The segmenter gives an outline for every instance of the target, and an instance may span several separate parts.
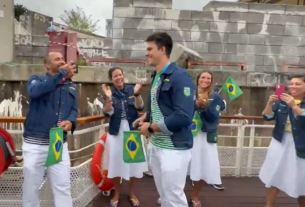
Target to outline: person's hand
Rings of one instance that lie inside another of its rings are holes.
[[[273,94],[269,97],[268,104],[272,104],[278,100],[278,96]]]
[[[136,128],[140,126],[140,122],[142,125],[143,123],[144,122],[146,118],[146,114],[144,114],[144,115],[137,119],[132,123],[133,127]]]
[[[74,75],[76,71],[76,64],[72,61],[71,61],[66,64],[62,66],[61,65],[61,69],[63,69],[67,71],[67,76],[66,74],[65,79],[71,79]]]
[[[196,101],[197,106],[202,107],[206,106],[208,102],[208,100],[206,99],[200,98],[199,97]]]
[[[135,95],[139,95],[142,87],[142,84],[136,84],[134,87],[134,93]]]
[[[146,138],[150,136],[151,135],[148,130],[148,129],[150,125],[150,123],[148,122],[139,122],[139,128],[138,128],[140,132],[140,134],[145,136]]]
[[[72,127],[72,122],[70,121],[63,121],[59,123],[58,126],[63,128],[65,130],[63,131],[69,132],[67,131],[71,131]]]
[[[294,108],[292,107],[296,106],[295,100],[291,95],[284,93],[282,95],[281,93],[280,99],[286,103],[289,107]]]
[[[110,87],[105,85],[106,84],[102,84],[102,86],[101,87],[106,97],[109,98],[113,95],[112,94]]]

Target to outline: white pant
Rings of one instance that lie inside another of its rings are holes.
[[[47,158],[49,146],[45,146],[26,143],[24,142],[22,147],[23,153],[24,162],[23,171],[24,179],[23,188],[22,207],[40,207],[38,191],[43,181],[46,160]],[[54,207],[73,207],[70,186],[70,160],[67,142],[63,146],[62,162],[59,163],[48,168],[47,171],[48,178],[50,182],[53,194],[54,202]]]
[[[148,163],[153,174],[154,179],[161,201],[161,207],[188,207],[187,199],[185,195],[184,190],[188,168],[191,158],[191,150],[170,150],[158,148],[150,143],[148,147],[147,158],[148,156]]]
[[[124,131],[129,131],[129,125],[127,120],[121,120],[120,128],[118,136],[114,135],[107,134],[107,138],[106,143],[105,150],[103,158],[103,168],[108,171],[108,178],[122,177],[123,179],[128,180],[133,177],[138,178],[142,178],[143,176],[143,172],[147,171],[147,164],[146,162],[138,163],[125,163],[123,160],[123,143]],[[143,141],[143,137],[142,140],[143,148],[144,146]]]

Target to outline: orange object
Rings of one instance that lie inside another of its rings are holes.
[[[113,185],[111,181],[107,176],[108,175],[108,171],[107,170],[103,170],[102,163],[103,154],[105,149],[105,145],[107,136],[107,133],[106,133],[100,138],[99,143],[96,144],[91,164],[91,175],[94,182],[101,191],[108,191],[112,189],[113,189]]]
[[[2,128],[0,128],[0,175],[7,170],[10,165],[15,161],[16,161],[15,150],[15,146],[14,141],[12,137],[7,131]],[[14,156],[10,153],[8,146],[7,148],[7,143],[9,145]]]

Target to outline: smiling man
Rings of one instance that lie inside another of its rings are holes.
[[[142,134],[150,138],[147,155],[148,155],[148,163],[152,171],[156,186],[161,199],[161,207],[187,207],[188,205],[184,190],[186,179],[188,166],[191,158],[191,149],[193,145],[193,139],[191,127],[194,109],[194,94],[195,88],[191,78],[184,69],[180,68],[174,63],[170,63],[169,59],[173,46],[172,38],[166,33],[154,33],[146,39],[147,45],[146,55],[151,66],[155,67],[156,71],[154,73],[148,101],[148,110],[145,115],[135,122],[139,122],[139,129]]]
[[[46,75],[35,75],[31,76],[28,82],[27,87],[28,94],[30,98],[30,108],[26,118],[24,129],[24,142],[22,147],[24,162],[23,171],[24,179],[23,188],[22,207],[40,207],[39,200],[38,191],[43,182],[45,166],[48,154],[50,138],[49,135],[51,127],[62,127],[64,131],[64,142],[61,162],[52,166],[48,167],[48,177],[51,185],[54,198],[54,207],[72,207],[72,200],[70,190],[70,161],[67,143],[67,132],[71,130],[72,134],[76,127],[77,109],[77,97],[76,86],[71,80],[77,67],[71,62],[66,64],[61,54],[56,52],[51,52],[45,58],[45,66],[47,70]]]

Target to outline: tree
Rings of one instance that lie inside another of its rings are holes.
[[[69,27],[83,31],[93,33],[99,29],[100,28],[96,25],[99,23],[99,20],[95,21],[92,20],[92,16],[91,15],[87,16],[82,8],[76,6],[76,9],[72,9],[68,11],[66,10],[65,10],[63,15],[60,16],[60,19]]]
[[[14,7],[14,16],[17,21],[18,21],[20,20],[20,16],[24,15],[28,10],[25,6],[18,4],[17,3]]]

